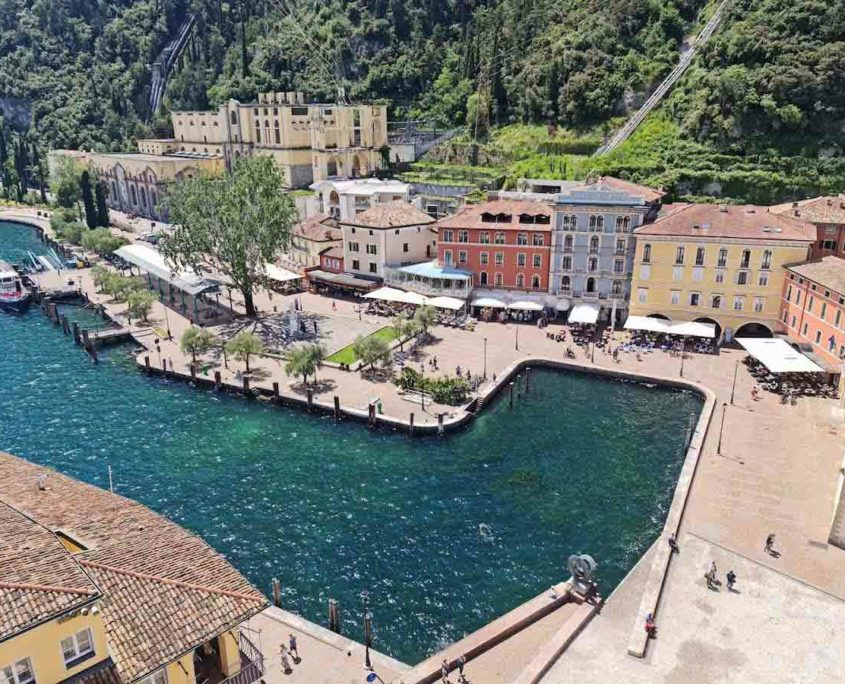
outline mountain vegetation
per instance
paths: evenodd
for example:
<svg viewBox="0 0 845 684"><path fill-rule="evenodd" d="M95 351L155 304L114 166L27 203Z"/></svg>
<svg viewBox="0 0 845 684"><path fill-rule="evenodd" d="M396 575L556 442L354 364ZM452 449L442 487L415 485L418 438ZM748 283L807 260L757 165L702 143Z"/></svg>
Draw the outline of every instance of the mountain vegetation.
<svg viewBox="0 0 845 684"><path fill-rule="evenodd" d="M547 130L528 151L566 176L591 164L624 172L635 161L619 155L577 164L673 67L686 39L697 31L716 6L704 0L275 0L0 0L0 99L5 117L0 142L0 179L15 197L43 185L42 154L52 148L129 149L135 137L168 134L168 110L210 108L231 97L247 101L266 90L301 90L314 99L382 100L392 104L391 116L425 118L442 126L463 128L474 155L500 139L502 127L532 126ZM780 174L780 179L761 178L773 194L810 191L803 181L841 189L845 118L845 0L729 0L722 24L657 116L662 133L659 163L633 173L669 181L669 163L676 158L694 172ZM162 110L149 112L151 66L191 13L197 19L190 39L169 80ZM687 189L705 195L707 189L697 181ZM757 181L747 177L741 185L752 190Z"/></svg>

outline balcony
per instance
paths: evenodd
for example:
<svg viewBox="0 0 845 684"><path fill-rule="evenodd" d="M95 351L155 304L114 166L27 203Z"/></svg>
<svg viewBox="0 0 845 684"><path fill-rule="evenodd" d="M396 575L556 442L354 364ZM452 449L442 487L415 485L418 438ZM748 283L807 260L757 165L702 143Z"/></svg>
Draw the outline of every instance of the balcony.
<svg viewBox="0 0 845 684"><path fill-rule="evenodd" d="M206 653L204 647L197 648L194 653L195 684L253 684L261 679L264 673L263 655L241 631L239 633L240 671L226 678L220 667L219 656L213 647L219 638L229 638L229 634L224 634L214 639L211 643L212 647L209 653Z"/></svg>

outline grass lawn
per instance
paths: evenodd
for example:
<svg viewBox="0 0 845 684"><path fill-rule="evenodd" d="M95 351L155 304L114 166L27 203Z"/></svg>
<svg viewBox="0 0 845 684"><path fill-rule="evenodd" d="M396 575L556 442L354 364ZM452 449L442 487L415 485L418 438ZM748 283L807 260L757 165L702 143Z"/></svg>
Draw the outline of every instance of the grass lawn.
<svg viewBox="0 0 845 684"><path fill-rule="evenodd" d="M358 360L354 350L354 343L339 350L328 357L326 361L334 363L340 363L351 364ZM394 341L397 338L394 330L391 326L386 326L376 331L367 337L376 337L384 339L389 343Z"/></svg>

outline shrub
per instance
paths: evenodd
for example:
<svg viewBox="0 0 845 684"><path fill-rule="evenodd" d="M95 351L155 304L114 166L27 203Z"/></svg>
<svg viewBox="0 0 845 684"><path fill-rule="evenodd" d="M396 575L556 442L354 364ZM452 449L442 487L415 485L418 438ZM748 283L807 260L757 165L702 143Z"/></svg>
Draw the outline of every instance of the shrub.
<svg viewBox="0 0 845 684"><path fill-rule="evenodd" d="M471 389L469 383L466 379L455 377L428 377L407 366L394 381L397 386L406 391L420 391L429 394L435 402L446 405L461 405L467 401Z"/></svg>

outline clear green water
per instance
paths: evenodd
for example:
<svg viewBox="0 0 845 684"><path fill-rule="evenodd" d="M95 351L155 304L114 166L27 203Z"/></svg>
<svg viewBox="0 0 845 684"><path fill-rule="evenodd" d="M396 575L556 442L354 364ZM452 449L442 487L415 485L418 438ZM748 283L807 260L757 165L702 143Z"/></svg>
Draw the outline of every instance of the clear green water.
<svg viewBox="0 0 845 684"><path fill-rule="evenodd" d="M360 639L360 591L370 590L378 648L409 663L464 635L566 577L564 561L571 552L589 552L598 560L601 589L608 594L660 532L680 467L685 430L702 405L696 395L573 374L533 372L532 393L511 410L504 400L482 414L467 430L446 438L416 439L264 405L149 378L138 372L125 347L104 352L97 367L35 308L24 317L0 316L0 374L4 380L0 401L0 448L101 486L107 486L107 463L113 466L116 491L144 503L200 534L268 595L273 576L282 580L284 606L324 625L328 598L339 599L344 633ZM29 229L0 223L0 257L16 260L21 249L39 246Z"/></svg>

